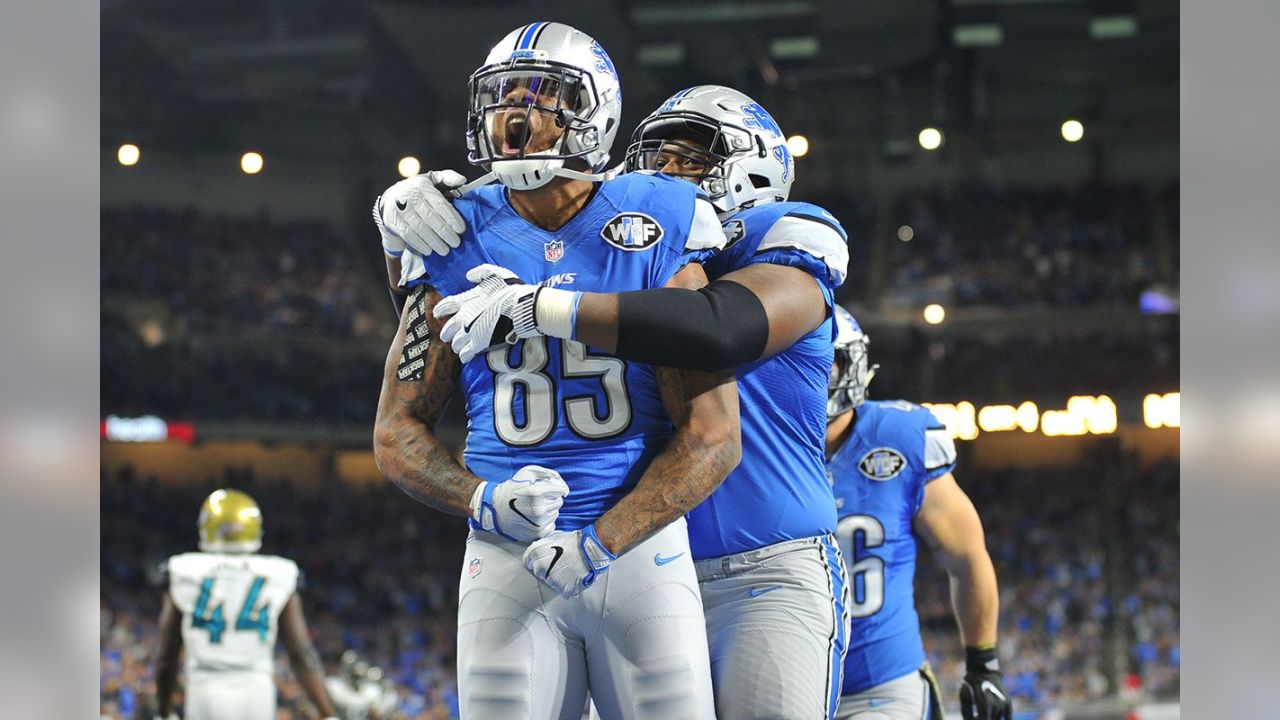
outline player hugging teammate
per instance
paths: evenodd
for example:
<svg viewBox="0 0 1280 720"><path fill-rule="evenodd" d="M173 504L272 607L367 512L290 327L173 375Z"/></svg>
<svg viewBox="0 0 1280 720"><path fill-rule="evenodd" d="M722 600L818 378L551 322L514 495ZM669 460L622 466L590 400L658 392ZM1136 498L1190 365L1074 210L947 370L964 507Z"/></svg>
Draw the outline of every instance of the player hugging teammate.
<svg viewBox="0 0 1280 720"><path fill-rule="evenodd" d="M731 88L698 85L673 96L636 128L622 175L603 174L621 110L621 91L612 62L597 42L562 23L532 23L504 37L470 79L469 157L499 181L462 193L463 177L448 170L414 177L388 188L373 208L396 290L409 296L385 369L374 447L383 474L421 502L471 520L460 584L458 675L463 718L577 718L588 694L602 718L832 718L848 685L850 583L837 536L837 504L827 472L828 396L839 326L834 296L848 269L847 235L830 212L788 199L795 169L780 127L758 103ZM455 391L466 398L468 427L464 466L455 462L432 429ZM855 610L865 604L868 576L853 562L860 583ZM1004 695L995 670L977 683ZM846 551L867 548L843 538Z"/></svg>

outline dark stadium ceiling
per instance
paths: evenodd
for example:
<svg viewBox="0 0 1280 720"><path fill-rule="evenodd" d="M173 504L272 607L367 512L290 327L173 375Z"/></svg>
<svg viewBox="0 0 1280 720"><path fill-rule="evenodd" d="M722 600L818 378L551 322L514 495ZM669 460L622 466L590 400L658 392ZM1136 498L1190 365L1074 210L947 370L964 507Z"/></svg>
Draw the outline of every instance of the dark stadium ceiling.
<svg viewBox="0 0 1280 720"><path fill-rule="evenodd" d="M737 86L768 105L785 128L801 124L811 134L856 136L872 143L928 123L989 133L1016 132L1020 124L1073 116L1114 123L1147 123L1176 128L1178 108L1178 1L1174 0L752 0L746 2L637 0L348 2L337 0L106 0L102 4L102 118L104 142L133 137L173 149L234 147L248 133L287 150L338 158L405 145L460 147L467 77L498 38L523 23L539 19L564 20L599 38L614 59L626 87L626 128L673 91L692 84L716 82Z"/></svg>

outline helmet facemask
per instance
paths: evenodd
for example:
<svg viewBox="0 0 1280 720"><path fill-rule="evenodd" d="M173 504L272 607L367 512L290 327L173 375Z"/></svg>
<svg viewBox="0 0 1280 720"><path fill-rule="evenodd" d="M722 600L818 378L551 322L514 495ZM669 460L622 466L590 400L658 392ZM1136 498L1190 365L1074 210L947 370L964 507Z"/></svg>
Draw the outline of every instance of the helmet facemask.
<svg viewBox="0 0 1280 720"><path fill-rule="evenodd" d="M656 171L674 162L676 170L662 169L665 174L690 180L702 188L718 211L724 213L740 209L730 199L733 164L754 152L751 133L744 128L716 120L700 113L688 111L669 111L649 117L638 126L627 152L625 164L626 171Z"/></svg>
<svg viewBox="0 0 1280 720"><path fill-rule="evenodd" d="M550 61L502 63L475 72L470 81L470 103L467 136L470 162L489 167L504 185L519 190L533 189L549 182L567 161L586 157L600 148L599 131L589 121L600 105L591 75L574 67Z"/></svg>
<svg viewBox="0 0 1280 720"><path fill-rule="evenodd" d="M867 397L867 387L873 378L878 365L869 366L867 349L870 340L859 332L853 339L835 346L834 363L829 376L827 415L829 420L838 416L863 404Z"/></svg>

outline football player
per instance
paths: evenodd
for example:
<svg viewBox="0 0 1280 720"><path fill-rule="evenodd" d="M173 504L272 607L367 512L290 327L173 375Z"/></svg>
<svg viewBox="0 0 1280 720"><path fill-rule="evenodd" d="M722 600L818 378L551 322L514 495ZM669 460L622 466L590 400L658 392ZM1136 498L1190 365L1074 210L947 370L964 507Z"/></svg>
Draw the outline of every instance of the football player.
<svg viewBox="0 0 1280 720"><path fill-rule="evenodd" d="M834 502L824 467L826 386L833 355L832 299L847 270L847 236L833 216L814 205L787 201L795 170L781 130L764 108L740 92L721 86L698 86L677 93L638 126L626 158L627 172L655 172L688 180L705 190L721 217L730 246L704 265L713 283L703 292L597 294L499 284L471 292L443 333L463 355L494 342L489 330L523 304L535 318L561 299L578 308L576 322L559 329L535 321L536 330L606 345L610 319L586 308L597 301L652 303L638 310L652 342L617 342L613 350L623 358L651 359L670 343L669 362L728 368L735 358L705 346L707 341L670 328L690 322L717 322L686 302L705 303L736 318L754 306L768 317L752 328L764 346L736 371L742 407L743 460L716 492L688 515L691 549L697 564L710 644L717 710L725 718L829 718L839 697L847 626L844 569L833 535L836 525ZM409 223L422 236L432 231L420 221ZM745 325L725 329L730 337Z"/></svg>
<svg viewBox="0 0 1280 720"><path fill-rule="evenodd" d="M341 720L369 720L375 706L381 698L382 692L380 670L378 681L371 682L368 676L372 668L352 650L347 650L342 654L338 675L326 678L325 686Z"/></svg>
<svg viewBox="0 0 1280 720"><path fill-rule="evenodd" d="M699 263L725 243L714 208L695 186L668 177L637 174L601 180L620 117L621 91L614 66L599 43L565 24L540 22L520 28L501 40L469 82L468 144L472 161L490 169L500 184L479 187L454 202L467 227L449 255L416 256L426 272L408 283L411 293L387 361L375 432L375 454L384 475L413 497L443 511L472 518L459 591L458 681L462 713L469 718L578 718L589 691L602 718L711 718L714 712L703 610L683 516L710 494L737 463L741 452L736 387L730 374L676 371L624 361L569 340L537 336L460 361L447 343L428 340L440 326L433 314L441 295L470 289L469 270L486 263L504 266L533 282L603 291L705 283ZM455 389L466 397L469 432L462 468L432 431ZM379 214L409 201L391 192L379 199Z"/></svg>
<svg viewBox="0 0 1280 720"><path fill-rule="evenodd" d="M294 672L308 698L324 718L337 720L324 688L323 666L311 640L299 598L300 572L293 560L258 553L263 535L262 515L255 501L243 492L222 488L207 496L198 518L199 552L175 555L164 565L168 583L159 621L160 644L155 671L159 716L171 718L180 649L186 649L185 720L274 720L276 713L276 688L273 676L273 654L277 634L284 643Z"/></svg>
<svg viewBox="0 0 1280 720"><path fill-rule="evenodd" d="M853 589L851 638L838 717L865 720L917 720L943 717L937 686L925 660L913 590L918 539L924 541L949 574L954 611L966 653L966 673L959 693L963 719L1012 720L1012 705L1003 684L996 648L999 599L995 571L985 545L982 523L974 507L952 474L956 461L954 444L947 429L928 409L903 401L868 401L865 393L875 369L868 366L867 339L851 314L837 306L836 360L831 373L827 439L828 462L840 518L837 530Z"/></svg>

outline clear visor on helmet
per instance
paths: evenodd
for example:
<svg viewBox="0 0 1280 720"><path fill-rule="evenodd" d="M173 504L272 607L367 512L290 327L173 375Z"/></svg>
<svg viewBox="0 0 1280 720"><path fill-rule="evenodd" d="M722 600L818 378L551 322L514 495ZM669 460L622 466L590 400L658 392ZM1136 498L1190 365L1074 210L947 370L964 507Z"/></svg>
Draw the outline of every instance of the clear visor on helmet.
<svg viewBox="0 0 1280 720"><path fill-rule="evenodd" d="M472 117L478 124L477 150L486 160L518 159L530 156L574 156L582 152L570 153L564 147L568 129L579 129L594 109L594 94L588 78L586 83L582 73L574 68L543 65L536 68L509 69L501 67L478 73L472 80Z"/></svg>
<svg viewBox="0 0 1280 720"><path fill-rule="evenodd" d="M685 112L669 112L647 119L637 128L627 152L626 171L649 170L687 179L700 185L713 199L721 197L727 192L728 166L735 156L752 152L751 134L745 129L713 120L699 113Z"/></svg>

